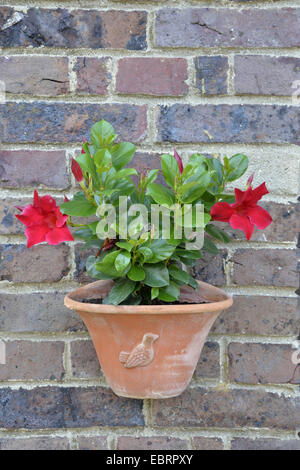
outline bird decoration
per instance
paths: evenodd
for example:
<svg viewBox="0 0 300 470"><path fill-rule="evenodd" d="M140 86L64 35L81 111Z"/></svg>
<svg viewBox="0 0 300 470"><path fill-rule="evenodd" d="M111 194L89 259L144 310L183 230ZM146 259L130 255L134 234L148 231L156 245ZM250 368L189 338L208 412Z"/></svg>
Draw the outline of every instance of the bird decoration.
<svg viewBox="0 0 300 470"><path fill-rule="evenodd" d="M126 368L142 367L146 366L151 363L154 357L154 353L153 344L159 337L159 335L151 333L146 333L143 337L142 342L133 348L132 352L123 352L125 351L120 352L119 359L121 363L123 363Z"/></svg>

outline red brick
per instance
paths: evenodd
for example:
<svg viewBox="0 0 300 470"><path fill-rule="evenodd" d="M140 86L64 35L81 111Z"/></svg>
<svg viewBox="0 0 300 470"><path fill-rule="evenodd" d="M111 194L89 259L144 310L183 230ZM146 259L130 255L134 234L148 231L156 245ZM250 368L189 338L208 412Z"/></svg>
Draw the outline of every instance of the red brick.
<svg viewBox="0 0 300 470"><path fill-rule="evenodd" d="M223 450L223 443L221 439L215 438L198 437L194 437L193 440L193 448L196 450Z"/></svg>
<svg viewBox="0 0 300 470"><path fill-rule="evenodd" d="M234 450L300 450L300 440L293 439L289 440L278 439L268 438L259 438L255 439L245 438L235 438L232 440L231 449Z"/></svg>
<svg viewBox="0 0 300 470"><path fill-rule="evenodd" d="M210 283L216 286L224 286L226 283L226 279L224 269L224 262L227 256L227 250L219 250L219 255L213 255L203 252L203 257L197 261L194 270L194 277L202 281Z"/></svg>
<svg viewBox="0 0 300 470"><path fill-rule="evenodd" d="M0 450L70 450L69 442L67 438L53 437L48 436L36 437L31 436L27 438L12 438L10 437L0 438Z"/></svg>
<svg viewBox="0 0 300 470"><path fill-rule="evenodd" d="M73 69L77 74L77 85L76 90L78 94L89 95L107 95L107 89L111 76L108 70L108 58L103 58L81 57L77 59L77 60L75 65Z"/></svg>
<svg viewBox="0 0 300 470"><path fill-rule="evenodd" d="M94 347L92 341L85 340L71 341L71 350L72 372L73 376L77 378L99 378L102 374L98 358Z"/></svg>
<svg viewBox="0 0 300 470"><path fill-rule="evenodd" d="M300 425L300 397L288 397L258 390L249 390L229 389L222 391L214 389L191 388L178 397L164 400L153 400L153 426L213 427L236 428L248 427L281 429L295 431Z"/></svg>
<svg viewBox="0 0 300 470"><path fill-rule="evenodd" d="M143 140L146 136L146 106L139 106L127 104L107 104L61 103L40 102L22 103L8 102L0 106L0 123L4 118L6 124L1 137L2 142L43 142L47 143L62 142L62 143L69 142L73 143L78 142L82 142L83 139L90 140L90 131L93 124L102 119L109 121L115 128L120 140L137 142Z"/></svg>
<svg viewBox="0 0 300 470"><path fill-rule="evenodd" d="M188 449L188 441L183 439L161 436L137 437L126 436L118 437L117 446L117 450L184 450Z"/></svg>
<svg viewBox="0 0 300 470"><path fill-rule="evenodd" d="M291 345L273 344L259 344L251 343L247 344L231 343L228 348L229 364L229 381L253 384L264 383L277 383L281 384L290 383L295 384L300 383L300 365L293 364L292 357L294 350Z"/></svg>
<svg viewBox="0 0 300 470"><path fill-rule="evenodd" d="M188 91L188 87L185 81L188 77L187 68L187 63L186 59L174 58L125 58L119 60L116 87L117 93L130 94L139 94L165 96L176 96L185 95Z"/></svg>
<svg viewBox="0 0 300 470"><path fill-rule="evenodd" d="M84 48L99 49L104 48L141 50L147 48L146 35L147 12L143 11L120 11L116 10L106 11L101 11L90 9L82 10L78 9L70 10L59 8L55 9L29 8L26 13L21 13L20 21L8 28L2 28L12 16L14 12L13 8L2 7L0 11L0 46L5 47L30 46L35 47Z"/></svg>
<svg viewBox="0 0 300 470"><path fill-rule="evenodd" d="M188 8L178 9L166 8L157 12L155 30L156 46L167 47L242 47L296 47L300 45L300 38L298 34L299 20L299 8L275 8L265 9L251 8L242 10L226 8Z"/></svg>
<svg viewBox="0 0 300 470"><path fill-rule="evenodd" d="M96 426L144 426L144 420L142 409L143 404L142 400L119 398L108 388L100 387L47 387L28 389L14 389L4 388L0 389L0 427L10 429L24 428L28 429L89 427Z"/></svg>
<svg viewBox="0 0 300 470"><path fill-rule="evenodd" d="M0 366L0 380L61 380L64 376L63 356L64 348L64 343L61 341L50 341L38 342L17 340L15 341L5 341L6 351L6 364Z"/></svg>
<svg viewBox="0 0 300 470"><path fill-rule="evenodd" d="M69 261L68 263L69 248L65 245L54 246L44 245L37 245L29 249L23 245L3 245L0 248L0 280L5 280L15 282L53 282L61 280L69 271Z"/></svg>
<svg viewBox="0 0 300 470"><path fill-rule="evenodd" d="M108 450L107 437L101 436L78 436L78 439L77 437L78 442L79 450Z"/></svg>
<svg viewBox="0 0 300 470"><path fill-rule="evenodd" d="M300 59L293 57L279 57L257 56L246 56L243 55L235 57L235 90L237 94L264 95L291 96L295 89L292 88L292 84L300 78Z"/></svg>
<svg viewBox="0 0 300 470"><path fill-rule="evenodd" d="M298 255L297 250L289 249L261 249L257 250L249 249L237 249L233 255L232 260L234 267L234 271L232 279L235 284L244 285L259 285L287 287L298 287L299 283L297 271L297 263Z"/></svg>
<svg viewBox="0 0 300 470"><path fill-rule="evenodd" d="M300 204L291 202L288 204L284 204L272 202L265 202L263 201L258 203L271 214L273 221L266 229L262 230L255 229L251 240L265 242L296 242L300 231ZM243 231L231 229L229 224L220 223L220 227L226 230L227 233L235 240L246 240Z"/></svg>
<svg viewBox="0 0 300 470"><path fill-rule="evenodd" d="M15 332L64 332L85 331L86 329L77 313L64 307L64 297L66 293L55 292L47 293L39 292L41 293L21 294L0 294L0 302L1 306L0 313L0 330Z"/></svg>
<svg viewBox="0 0 300 470"><path fill-rule="evenodd" d="M162 105L158 121L158 142L165 142L210 143L210 139L205 130L211 135L214 143L280 143L278 144L289 143L300 144L300 136L299 108L295 106L265 105L229 105L225 104L215 105L208 104L192 106L188 104Z"/></svg>
<svg viewBox="0 0 300 470"><path fill-rule="evenodd" d="M25 94L39 96L55 96L69 93L68 59L66 57L24 56L15 56L13 57L0 57L0 72L1 80L5 82L5 91L9 93L18 94Z"/></svg>
<svg viewBox="0 0 300 470"><path fill-rule="evenodd" d="M299 314L297 306L297 298L264 296L246 296L234 295L233 307L221 313L212 328L212 333L221 334L234 334L263 335L296 336L299 331Z"/></svg>
<svg viewBox="0 0 300 470"><path fill-rule="evenodd" d="M207 341L204 346L194 374L194 378L200 378L204 377L209 378L219 378L220 370L220 354L219 347L218 343L211 341Z"/></svg>
<svg viewBox="0 0 300 470"><path fill-rule="evenodd" d="M55 188L66 189L70 184L69 176L67 171L65 151L36 151L20 150L16 151L0 150L0 187L5 188L32 187L36 188L42 185L51 188Z"/></svg>
<svg viewBox="0 0 300 470"><path fill-rule="evenodd" d="M201 94L206 95L226 94L228 90L227 82L228 78L228 58L220 56L201 56L195 58L196 80L196 86L199 90Z"/></svg>

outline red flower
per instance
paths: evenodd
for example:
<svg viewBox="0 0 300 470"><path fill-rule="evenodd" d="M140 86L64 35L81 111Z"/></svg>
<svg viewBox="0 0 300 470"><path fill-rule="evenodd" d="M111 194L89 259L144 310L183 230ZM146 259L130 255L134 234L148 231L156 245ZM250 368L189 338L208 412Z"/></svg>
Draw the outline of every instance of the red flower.
<svg viewBox="0 0 300 470"><path fill-rule="evenodd" d="M268 212L256 204L262 197L264 195L268 193L265 183L263 183L253 190L251 186L248 187L246 191L242 191L236 188L235 191L236 202L232 204L228 204L227 202L219 202L214 205L211 210L211 216L215 221L229 222L232 228L241 230L245 233L247 240L250 240L254 229L254 225L256 225L258 229L265 229L272 222L272 218Z"/></svg>
<svg viewBox="0 0 300 470"><path fill-rule="evenodd" d="M77 182L81 182L83 179L83 173L80 166L77 161L73 158L72 157L71 169L74 176Z"/></svg>
<svg viewBox="0 0 300 470"><path fill-rule="evenodd" d="M176 160L177 161L180 173L181 175L183 172L183 164L181 159L176 150L175 148L174 151L174 157Z"/></svg>
<svg viewBox="0 0 300 470"><path fill-rule="evenodd" d="M26 227L25 234L27 238L27 246L28 248L34 245L45 241L51 245L56 245L64 241L72 241L74 239L66 224L68 216L62 214L54 199L49 195L41 197L39 196L37 191L34 191L34 199L33 203L21 208L22 214L16 216Z"/></svg>

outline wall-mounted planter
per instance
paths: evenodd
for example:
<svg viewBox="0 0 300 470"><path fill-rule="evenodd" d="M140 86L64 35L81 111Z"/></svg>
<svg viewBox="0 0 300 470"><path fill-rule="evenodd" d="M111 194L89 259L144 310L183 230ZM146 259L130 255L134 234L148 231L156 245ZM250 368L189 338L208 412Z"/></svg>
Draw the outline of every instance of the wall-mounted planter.
<svg viewBox="0 0 300 470"><path fill-rule="evenodd" d="M117 306L102 304L85 303L80 300L106 297L112 286L112 281L97 281L75 290L65 297L65 304L69 309L76 310L83 320L92 338L102 369L111 388L117 395L133 398L168 398L181 394L189 384L197 364L202 349L208 334L214 322L222 310L229 308L232 304L232 298L223 291L206 283L198 281L199 287L197 291L187 287L183 288L180 300L183 304L173 305L151 305L137 306L125 305ZM183 303L188 301L197 303Z"/></svg>

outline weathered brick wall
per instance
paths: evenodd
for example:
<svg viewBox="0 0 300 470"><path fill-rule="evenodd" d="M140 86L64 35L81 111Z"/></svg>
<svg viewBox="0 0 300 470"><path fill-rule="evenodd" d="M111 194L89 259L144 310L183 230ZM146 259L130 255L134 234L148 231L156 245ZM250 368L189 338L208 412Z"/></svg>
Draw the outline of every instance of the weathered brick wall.
<svg viewBox="0 0 300 470"><path fill-rule="evenodd" d="M292 83L300 78L300 6L297 0L236 1L218 0L197 1L187 0L114 2L94 0L35 0L31 2L2 0L0 10L0 79L6 83L6 102L0 105L0 162L1 190L0 219L1 262L0 269L0 338L7 343L7 365L0 365L0 448L124 449L143 448L246 449L299 449L300 407L300 370L291 362L292 342L300 332L295 290L298 286L296 245L300 212L297 202L300 154L300 104L292 101ZM231 155L240 150L250 157L250 171L256 171L256 184L266 180L270 191L265 204L275 221L265 232L256 232L250 244L237 232L229 245L221 248L220 255L198 264L196 273L199 278L223 287L235 295L234 306L217 321L205 347L191 386L182 396L164 401L130 400L115 397L107 386L99 368L90 339L78 316L62 306L64 294L88 279L84 271L84 257L79 245L67 244L56 247L42 245L26 250L22 227L14 218L14 206L27 203L36 187L43 194L52 193L58 200L74 191L75 185L70 172L70 158L75 155L93 123L104 117L114 124L120 137L137 143L138 153L134 160L141 170L159 163L158 154L176 148L185 157L193 151Z"/></svg>

